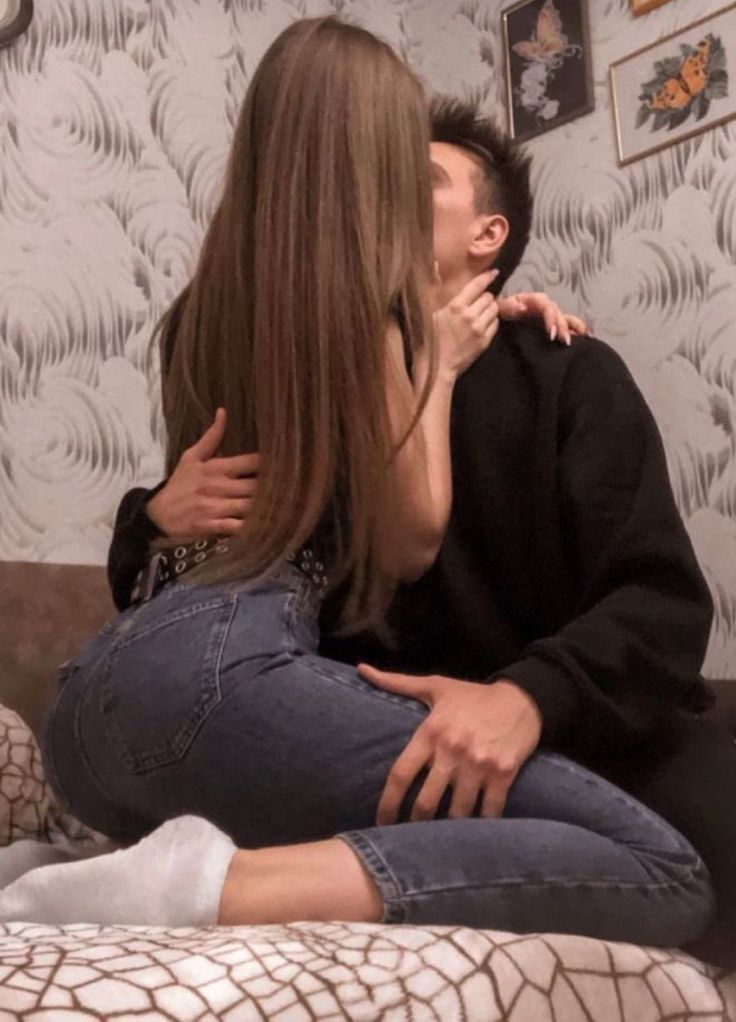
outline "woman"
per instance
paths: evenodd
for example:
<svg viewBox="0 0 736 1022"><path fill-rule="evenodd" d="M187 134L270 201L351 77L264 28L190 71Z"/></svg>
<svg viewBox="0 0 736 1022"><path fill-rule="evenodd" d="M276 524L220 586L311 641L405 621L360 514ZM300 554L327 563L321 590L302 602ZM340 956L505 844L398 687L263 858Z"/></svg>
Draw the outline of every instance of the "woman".
<svg viewBox="0 0 736 1022"><path fill-rule="evenodd" d="M351 668L317 655L316 619L325 580L346 587L344 630L380 626L394 584L420 575L436 557L450 511L449 412L454 380L489 345L497 325L491 273L483 274L431 319L431 209L426 108L419 84L386 45L332 18L296 23L273 44L252 80L239 122L223 195L192 281L163 324L174 343L163 387L171 467L221 405L228 411L224 452L260 450L261 472L247 526L237 538L183 546L165 557L173 576L161 590L117 618L70 663L47 733L46 762L54 786L81 819L125 843L154 831L132 848L85 862L37 870L8 887L0 898L0 918L177 924L278 922L303 918L464 924L520 931L545 929L664 944L691 941L707 924L713 904L707 873L688 843L653 814L599 778L556 754L532 755L510 789L504 819L485 816L372 826L387 773L425 716L425 706L377 689Z"/></svg>

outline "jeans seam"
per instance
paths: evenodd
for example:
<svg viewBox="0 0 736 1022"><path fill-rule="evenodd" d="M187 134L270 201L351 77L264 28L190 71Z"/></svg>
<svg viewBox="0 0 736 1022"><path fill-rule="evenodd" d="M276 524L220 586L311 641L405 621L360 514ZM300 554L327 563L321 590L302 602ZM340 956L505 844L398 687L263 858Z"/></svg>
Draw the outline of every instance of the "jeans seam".
<svg viewBox="0 0 736 1022"><path fill-rule="evenodd" d="M650 892L661 890L681 889L684 883L675 881L662 881L654 883L641 883L630 881L602 880L537 880L533 881L523 878L511 878L481 883L460 883L443 885L432 887L424 887L420 890L402 892L405 900L420 898L427 895L433 895L458 891L484 890L496 888L507 888L516 887L550 889L579 888L596 889L609 888L630 890L634 889Z"/></svg>
<svg viewBox="0 0 736 1022"><path fill-rule="evenodd" d="M385 692L368 682L369 688L360 690L365 692L370 696L395 705L401 706L424 720L427 711L411 705L415 702L421 702L410 697L398 696L392 693ZM323 677L355 692L354 686L350 683L337 676L332 674L316 663L311 663L310 668Z"/></svg>
<svg viewBox="0 0 736 1022"><path fill-rule="evenodd" d="M48 785L59 807L64 811L70 811L71 803L61 783L55 759L53 748L53 728L60 700L63 694L63 689L58 692L45 723L41 746L43 764Z"/></svg>
<svg viewBox="0 0 736 1022"><path fill-rule="evenodd" d="M79 756L85 767L89 780L103 798L109 803L113 802L112 796L91 764L84 747L81 736L81 710L89 688L92 676L88 675L84 682L83 692L78 697L72 720L72 731Z"/></svg>
<svg viewBox="0 0 736 1022"><path fill-rule="evenodd" d="M164 617L158 618L145 627L130 634L130 630L126 629L124 633L118 636L118 640L109 652L117 653L122 651L139 640L147 637L170 624L177 623L203 611L213 610L226 605L230 602L234 607L235 602L232 598L220 596L167 613Z"/></svg>
<svg viewBox="0 0 736 1022"><path fill-rule="evenodd" d="M661 834L667 835L676 839L678 848L682 850L689 850L694 854L695 862L690 868L690 872L701 866L702 862L697 852L686 838L665 821L654 811L641 804L603 778L591 771L585 770L585 780L589 783L593 782L598 789L602 788L611 789L610 795L630 811L635 813L639 818L643 818ZM540 753L548 763L569 774L580 777L580 770L575 762L571 760L564 759L549 751Z"/></svg>
<svg viewBox="0 0 736 1022"><path fill-rule="evenodd" d="M382 854L365 832L354 830L335 835L351 847L373 879L381 894L383 905L382 923L391 924L403 922L405 917L404 893L396 876Z"/></svg>

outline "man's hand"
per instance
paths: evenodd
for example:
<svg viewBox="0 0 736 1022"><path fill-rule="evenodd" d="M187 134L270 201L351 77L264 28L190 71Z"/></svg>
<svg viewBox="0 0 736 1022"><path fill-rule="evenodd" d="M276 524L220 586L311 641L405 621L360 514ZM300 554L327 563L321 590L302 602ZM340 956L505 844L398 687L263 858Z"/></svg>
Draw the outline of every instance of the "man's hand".
<svg viewBox="0 0 736 1022"><path fill-rule="evenodd" d="M441 676L413 676L384 672L361 663L357 669L362 677L382 689L423 702L430 708L430 713L418 728L390 772L378 806L376 823L382 825L396 822L406 793L419 772L426 767L429 772L415 800L410 819L416 821L433 819L446 788L452 787L452 798L448 813L449 818L470 817L480 796L483 817L501 817L508 791L521 767L537 748L541 733L541 715L535 702L513 682L502 679L491 684L468 682Z"/></svg>
<svg viewBox="0 0 736 1022"><path fill-rule="evenodd" d="M146 513L164 534L174 539L191 540L214 535L233 535L241 529L251 507L258 483L259 454L248 454L222 458L215 457L225 435L226 410L219 407L213 423L196 444L185 451L165 486L147 502Z"/></svg>
<svg viewBox="0 0 736 1022"><path fill-rule="evenodd" d="M504 320L517 320L531 317L542 318L551 340L559 339L562 344L570 345L572 334L587 334L587 327L583 320L571 314L564 313L554 300L544 292L534 292L532 293L518 293L506 298L498 299L498 307L499 317Z"/></svg>

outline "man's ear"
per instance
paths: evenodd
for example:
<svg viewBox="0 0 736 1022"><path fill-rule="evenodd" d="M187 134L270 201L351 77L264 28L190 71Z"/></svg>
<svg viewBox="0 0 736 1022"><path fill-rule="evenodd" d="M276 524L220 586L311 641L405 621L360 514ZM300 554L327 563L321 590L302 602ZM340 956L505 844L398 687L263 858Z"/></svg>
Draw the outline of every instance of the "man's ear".
<svg viewBox="0 0 736 1022"><path fill-rule="evenodd" d="M509 236L509 224L506 218L500 214L491 214L478 218L477 227L469 249L470 255L486 263L497 256Z"/></svg>

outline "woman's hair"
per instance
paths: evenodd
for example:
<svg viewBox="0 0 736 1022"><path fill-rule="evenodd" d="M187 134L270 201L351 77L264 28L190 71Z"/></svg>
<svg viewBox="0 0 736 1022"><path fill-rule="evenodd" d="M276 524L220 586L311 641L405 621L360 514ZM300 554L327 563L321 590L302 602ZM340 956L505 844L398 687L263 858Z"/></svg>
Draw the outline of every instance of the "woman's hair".
<svg viewBox="0 0 736 1022"><path fill-rule="evenodd" d="M375 531L389 464L396 450L391 438L386 393L386 330L391 315L399 317L409 351L431 341L428 299L432 270L432 223L428 110L421 85L388 45L359 28L331 17L295 22L276 39L255 71L238 119L221 200L207 232L193 278L159 323L164 360L163 405L168 435L168 472L211 422L218 406L226 407L228 419L223 455L259 450L262 468L252 511L241 534L229 541L229 551L192 570L199 582L257 576L304 543L318 526L329 531L329 573L332 584L349 579L342 626L346 632L379 620L388 600L387 582L375 566Z"/></svg>

